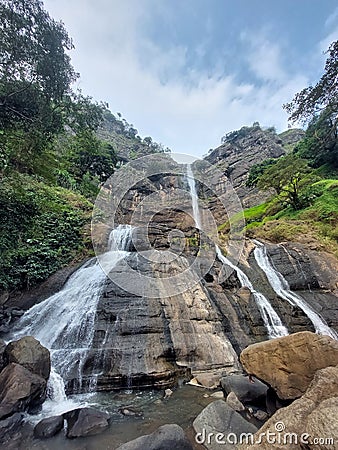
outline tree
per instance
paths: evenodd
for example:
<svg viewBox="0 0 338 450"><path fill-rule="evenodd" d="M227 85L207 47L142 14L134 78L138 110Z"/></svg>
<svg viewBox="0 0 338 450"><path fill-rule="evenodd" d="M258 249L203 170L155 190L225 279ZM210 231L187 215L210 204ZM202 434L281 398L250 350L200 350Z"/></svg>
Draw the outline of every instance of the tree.
<svg viewBox="0 0 338 450"><path fill-rule="evenodd" d="M295 153L302 158L306 158L311 166L316 168L324 164L327 164L334 167L338 167L338 151L337 126L334 125L336 113L331 111L331 107L327 107L320 115L314 117L310 122L305 134L305 136L296 146L294 150Z"/></svg>
<svg viewBox="0 0 338 450"><path fill-rule="evenodd" d="M246 184L246 186L251 187L253 187L257 185L259 179L263 174L266 169L270 167L278 161L277 159L270 158L265 160L260 163L253 165L250 169L248 178Z"/></svg>
<svg viewBox="0 0 338 450"><path fill-rule="evenodd" d="M57 105L70 90L71 83L78 77L70 62L70 58L66 52L73 48L73 44L61 22L54 21L44 9L41 0L2 0L0 8L0 47L1 51L0 68L0 102L1 110L0 123L2 128L6 128L20 124L28 127L45 125L46 132L51 125L60 126L59 123L51 123ZM45 121L46 113L51 116L49 121Z"/></svg>
<svg viewBox="0 0 338 450"><path fill-rule="evenodd" d="M300 209L302 206L300 198L300 189L310 182L305 176L310 170L306 160L299 158L293 154L289 154L289 155L282 157L274 164L266 169L257 182L257 187L261 189L267 189L272 188L276 190L277 194L282 195L291 207L296 210Z"/></svg>
<svg viewBox="0 0 338 450"><path fill-rule="evenodd" d="M338 96L338 41L334 41L328 48L328 57L326 61L324 74L315 86L310 86L297 93L291 102L283 105L284 109L289 113L289 120L293 123L297 121L308 122L312 117L320 112L327 107L330 107L330 110L336 112L335 126L337 126Z"/></svg>

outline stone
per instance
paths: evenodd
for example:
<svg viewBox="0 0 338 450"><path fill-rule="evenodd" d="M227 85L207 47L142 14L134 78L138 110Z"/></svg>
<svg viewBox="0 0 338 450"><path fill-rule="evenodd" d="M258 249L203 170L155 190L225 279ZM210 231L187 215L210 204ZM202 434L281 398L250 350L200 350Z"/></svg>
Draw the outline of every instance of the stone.
<svg viewBox="0 0 338 450"><path fill-rule="evenodd" d="M142 412L135 409L136 408L128 407L122 407L117 410L122 414L122 415L132 417L142 417L143 415L143 413Z"/></svg>
<svg viewBox="0 0 338 450"><path fill-rule="evenodd" d="M241 411L245 410L245 406L239 400L234 392L230 392L227 397L226 400L226 402L233 410L238 412Z"/></svg>
<svg viewBox="0 0 338 450"><path fill-rule="evenodd" d="M0 419L5 418L16 412L33 410L42 404L46 397L46 380L39 376L32 373L24 367L18 364L11 363L4 368L0 375Z"/></svg>
<svg viewBox="0 0 338 450"><path fill-rule="evenodd" d="M84 408L80 408L67 412L62 415L67 422L67 431L66 436L69 438L75 438L79 437L95 435L100 433L109 426L108 422L109 418L109 414L93 409L95 408L86 407Z"/></svg>
<svg viewBox="0 0 338 450"><path fill-rule="evenodd" d="M215 391L217 392L212 392L214 393L210 394L210 397L219 399L223 399L224 397L224 395L222 391Z"/></svg>
<svg viewBox="0 0 338 450"><path fill-rule="evenodd" d="M172 390L168 388L168 389L165 390L164 395L164 399L167 399L171 397L173 393L173 391Z"/></svg>
<svg viewBox="0 0 338 450"><path fill-rule="evenodd" d="M14 413L14 414L7 418L3 420L0 420L0 443L3 443L11 439L14 432L15 434L18 429L19 429L24 419L24 414L22 413Z"/></svg>
<svg viewBox="0 0 338 450"><path fill-rule="evenodd" d="M222 378L220 382L225 395L227 395L233 392L241 403L246 404L265 405L266 400L266 396L268 388L265 384L258 380L254 378L250 380L248 376L240 375L229 375Z"/></svg>
<svg viewBox="0 0 338 450"><path fill-rule="evenodd" d="M0 341L0 373L5 366L6 364L4 357L4 352L6 347L6 343L1 338Z"/></svg>
<svg viewBox="0 0 338 450"><path fill-rule="evenodd" d="M33 373L38 375L47 380L49 377L51 366L50 355L49 350L40 344L40 342L31 336L26 336L18 340L10 342L7 346L4 353L4 357L8 363L14 363L19 364Z"/></svg>
<svg viewBox="0 0 338 450"><path fill-rule="evenodd" d="M165 450L170 449L189 450L193 450L192 445L187 438L182 428L175 424L168 424L160 427L151 434L143 436L119 446L117 450Z"/></svg>
<svg viewBox="0 0 338 450"><path fill-rule="evenodd" d="M239 450L279 450L282 448L289 450L298 450L302 448L313 450L332 450L337 447L331 442L317 443L313 442L313 438L332 439L334 443L338 442L338 367L328 367L317 371L305 394L287 407L279 409L259 430L254 437L256 444L239 446ZM277 443L267 442L266 433L276 433L277 430L281 430L277 433L278 439L282 442L290 437L292 433L297 436L298 442L285 441L289 444L281 446ZM300 440L302 436L306 441L300 446ZM262 437L262 442L257 444L258 437Z"/></svg>
<svg viewBox="0 0 338 450"><path fill-rule="evenodd" d="M254 433L257 431L257 427L243 418L240 414L235 411L223 400L217 400L205 407L194 421L193 424L196 434L196 442L203 445L209 450L219 450L223 449L228 450L233 450L233 444L231 444L227 441L227 437L230 433L238 438L243 433ZM212 436L210 440L208 440L208 436ZM220 443L220 440L225 442ZM220 436L221 433L224 437Z"/></svg>
<svg viewBox="0 0 338 450"><path fill-rule="evenodd" d="M300 397L305 392L312 380L317 370L330 366L334 366L338 364L338 342L327 336L319 335L309 332L300 332L291 335L251 345L241 352L240 359L245 370L272 386L280 399L294 399Z"/></svg>
<svg viewBox="0 0 338 450"><path fill-rule="evenodd" d="M55 436L58 432L62 430L64 425L64 418L61 416L53 416L41 420L34 428L34 436L37 438L49 438Z"/></svg>
<svg viewBox="0 0 338 450"><path fill-rule="evenodd" d="M201 373L195 376L198 383L204 387L211 389L217 388L219 385L219 375L212 373Z"/></svg>
<svg viewBox="0 0 338 450"><path fill-rule="evenodd" d="M258 410L254 412L253 411L253 415L257 420L261 421L263 421L267 420L268 416L268 413L262 410Z"/></svg>

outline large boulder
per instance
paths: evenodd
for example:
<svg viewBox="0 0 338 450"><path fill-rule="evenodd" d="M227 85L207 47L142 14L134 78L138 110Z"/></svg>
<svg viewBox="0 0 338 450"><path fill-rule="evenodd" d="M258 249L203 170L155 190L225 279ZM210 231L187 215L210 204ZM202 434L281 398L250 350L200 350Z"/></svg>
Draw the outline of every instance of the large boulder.
<svg viewBox="0 0 338 450"><path fill-rule="evenodd" d="M154 432L148 435L142 436L136 439L122 445L116 450L165 450L170 449L189 450L193 450L192 445L187 438L182 428L175 424L168 424L160 427Z"/></svg>
<svg viewBox="0 0 338 450"><path fill-rule="evenodd" d="M50 355L49 350L40 344L40 342L31 336L26 336L16 341L10 342L5 349L4 356L5 360L9 363L17 363L24 367L33 373L38 375L47 380L50 374L51 366Z"/></svg>
<svg viewBox="0 0 338 450"><path fill-rule="evenodd" d="M64 418L61 416L53 416L41 420L34 428L34 436L38 438L48 438L52 437L62 430L64 425Z"/></svg>
<svg viewBox="0 0 338 450"><path fill-rule="evenodd" d="M222 388L226 395L230 394L232 392L236 395L239 400L244 404L260 404L265 405L267 392L268 387L260 381L254 378L250 379L246 376L238 374L234 374L223 377L220 382Z"/></svg>
<svg viewBox="0 0 338 450"><path fill-rule="evenodd" d="M299 397L305 392L312 380L317 370L330 366L334 366L338 364L338 342L327 336L319 335L309 332L300 332L291 335L251 345L242 351L240 358L242 365L247 372L254 375L270 385L275 389L279 398L284 399L294 399Z"/></svg>
<svg viewBox="0 0 338 450"><path fill-rule="evenodd" d="M64 419L66 419L67 423L67 434L66 434L68 438L75 438L85 436L95 435L101 433L104 429L108 427L109 423L108 422L109 418L108 414L94 409L94 408L87 407L85 408L81 408L70 411L63 414Z"/></svg>
<svg viewBox="0 0 338 450"><path fill-rule="evenodd" d="M16 434L20 428L22 423L24 419L24 414L22 413L14 413L14 414L7 418L3 420L0 420L0 443L2 444L12 439L13 438L13 434Z"/></svg>
<svg viewBox="0 0 338 450"><path fill-rule="evenodd" d="M32 373L24 367L18 364L11 363L4 368L0 375L0 419L7 417L16 412L33 410L42 404L46 397L46 380L39 376Z"/></svg>
<svg viewBox="0 0 338 450"><path fill-rule="evenodd" d="M199 444L203 444L208 450L233 450L234 446L233 445L234 440L237 440L242 433L251 433L253 434L257 431L257 427L243 418L240 414L235 411L222 400L218 400L209 404L198 416L193 423L196 434L196 440ZM232 437L229 442L228 437Z"/></svg>
<svg viewBox="0 0 338 450"><path fill-rule="evenodd" d="M253 438L254 445L243 445L239 447L242 450L271 450L284 448L288 450L299 450L300 448L326 450L334 450L338 441L338 367L328 367L318 371L315 375L312 382L305 394L290 405L277 411L259 430ZM285 443L288 445L280 445L280 442ZM270 436L269 441L266 436ZM262 441L258 444L258 440Z"/></svg>

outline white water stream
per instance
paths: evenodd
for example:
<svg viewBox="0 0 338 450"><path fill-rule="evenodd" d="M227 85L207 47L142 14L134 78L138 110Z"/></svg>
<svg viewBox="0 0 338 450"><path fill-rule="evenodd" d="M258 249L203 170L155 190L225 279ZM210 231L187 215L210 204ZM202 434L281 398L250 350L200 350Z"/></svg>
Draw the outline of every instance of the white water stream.
<svg viewBox="0 0 338 450"><path fill-rule="evenodd" d="M260 242L255 240L256 247L254 251L254 255L258 265L264 272L270 284L278 296L287 301L292 305L299 307L307 316L311 321L317 333L330 336L334 339L338 340L338 336L336 332L329 327L323 318L308 305L302 297L291 290L287 281L280 272L277 271L273 266L267 254L266 247Z"/></svg>
<svg viewBox="0 0 338 450"><path fill-rule="evenodd" d="M78 269L68 280L62 290L31 308L20 318L11 334L11 339L18 339L23 336L32 335L51 351L52 369L48 385L49 397L62 408L67 399L65 392L64 380L77 378L77 389L81 391L83 380L83 368L92 345L95 329L95 321L97 306L106 281L106 275L97 260L93 258ZM129 248L131 237L131 227L127 225L121 225L112 231L109 238L109 251L105 253L104 258L111 269L126 255ZM89 375L89 387L94 391L96 386L96 375Z"/></svg>

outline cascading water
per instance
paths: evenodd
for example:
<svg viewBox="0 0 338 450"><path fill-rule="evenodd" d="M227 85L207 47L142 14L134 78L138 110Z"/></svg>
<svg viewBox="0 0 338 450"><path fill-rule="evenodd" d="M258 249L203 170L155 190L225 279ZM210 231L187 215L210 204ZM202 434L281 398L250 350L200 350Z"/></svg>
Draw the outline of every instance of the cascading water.
<svg viewBox="0 0 338 450"><path fill-rule="evenodd" d="M307 316L311 321L317 333L327 335L338 341L338 334L328 326L318 313L317 313L306 303L304 299L290 289L287 281L280 272L277 271L273 266L267 254L265 246L261 242L254 240L256 247L254 251L254 255L257 263L264 272L270 284L278 296L287 301L292 305L300 308Z"/></svg>
<svg viewBox="0 0 338 450"><path fill-rule="evenodd" d="M187 164L187 179L190 191L191 197L192 202L193 216L195 223L195 225L197 229L201 229L201 220L198 202L198 198L197 194L195 181L191 166L191 164Z"/></svg>
<svg viewBox="0 0 338 450"><path fill-rule="evenodd" d="M267 299L262 293L258 292L254 289L252 284L249 279L246 275L240 268L236 266L227 258L223 255L219 247L216 244L216 253L220 261L235 270L242 287L248 288L251 292L255 300L268 333L269 338L275 338L284 336L288 335L288 330L282 323L277 313Z"/></svg>
<svg viewBox="0 0 338 450"><path fill-rule="evenodd" d="M83 386L82 370L90 350L94 335L94 325L97 307L106 279L106 275L96 259L92 259L80 267L68 280L62 290L28 310L17 323L11 338L16 339L26 335L32 335L51 351L52 370L49 382L49 390L52 398L61 402L65 397L63 380L77 379L77 391L82 390ZM127 253L131 239L131 227L127 225L121 225L112 231L109 238L109 251L104 254L105 261L109 261L109 268L115 266ZM96 378L93 373L93 380L89 375L88 386L94 390Z"/></svg>
<svg viewBox="0 0 338 450"><path fill-rule="evenodd" d="M262 317L266 328L267 328L269 337L274 338L284 336L288 334L288 331L281 321L278 315L264 295L254 290L252 285L248 278L241 269L231 263L231 261L224 257L218 246L216 244L216 252L218 257L222 263L227 265L236 271L238 277L241 283L241 285L247 287L252 293L256 302ZM201 229L201 222L197 195L195 181L192 170L191 165L187 163L187 177L191 195L193 214L196 228Z"/></svg>

